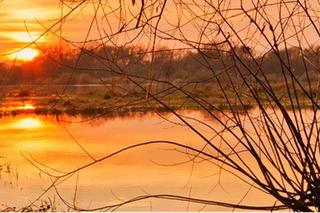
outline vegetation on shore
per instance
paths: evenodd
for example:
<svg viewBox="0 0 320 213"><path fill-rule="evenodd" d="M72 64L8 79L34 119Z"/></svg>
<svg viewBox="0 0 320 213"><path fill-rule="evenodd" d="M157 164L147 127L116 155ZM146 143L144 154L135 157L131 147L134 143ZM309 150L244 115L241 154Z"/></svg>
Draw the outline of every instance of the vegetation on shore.
<svg viewBox="0 0 320 213"><path fill-rule="evenodd" d="M6 88L6 92L1 98L2 105L0 115L13 115L23 113L50 114L62 114L75 115L79 114L88 115L134 112L167 111L165 107L147 96L147 94L133 91L135 90L121 89L121 87L113 88L110 86L96 85L68 86L29 86L20 87L18 86L11 86ZM191 84L184 88L191 96L195 96L213 111L220 111L228 110L229 106L222 94L215 85L206 83L207 84ZM201 110L201 107L189 97L179 91L179 88L163 88L158 89L161 92L153 91L156 95L172 109L181 110ZM282 84L275 85L277 93L284 106L291 107L289 98L284 89ZM241 94L244 101L246 109L250 109L256 107L254 100L245 91ZM305 96L301 92L300 108L308 108L312 107ZM241 111L243 107L241 104L229 99L235 109ZM228 97L236 96L226 88L224 92L229 93ZM265 98L264 105L272 107L271 103ZM58 91L64 91L63 94ZM263 101L263 92L261 96Z"/></svg>
<svg viewBox="0 0 320 213"><path fill-rule="evenodd" d="M186 50L174 50L167 48L159 48L152 54L154 59L150 60L151 55L141 47L115 47L107 46L98 48L89 52L65 52L61 55L53 55L57 52L53 50L47 53L51 57L41 57L31 63L19 64L13 67L9 67L4 64L0 65L0 72L1 90L0 97L2 106L0 115L15 114L23 112L33 112L47 114L53 114L64 113L72 115L81 114L95 114L121 112L167 111L166 107L153 99L150 94L156 97L172 109L189 109L198 110L202 107L196 102L200 101L208 110L230 110L230 106L239 111L256 107L256 102L244 82L252 82L254 89L262 103L271 107L275 104L270 98L268 91L261 87L246 69L258 70L256 77L264 76L266 86L270 83L271 89L284 106L291 109L312 107L312 103L300 88L286 80L293 74L297 76L304 87L311 91L318 91L318 71L316 66L319 62L320 48L307 49L302 50L295 48L280 51L278 55L272 52L260 55L247 47L240 47L228 48L221 45L218 50L210 46L204 46L197 52ZM292 72L286 71L277 58L291 61L290 67ZM98 56L102 56L106 52L110 54L107 61L101 61ZM24 109L21 105L31 103L36 109ZM290 97L299 97L299 103L291 102ZM128 76L135 79L139 86L129 81ZM73 64L79 59L76 70ZM205 54L209 58L205 60L201 55ZM234 63L239 63L240 65L235 67ZM127 74L119 74L120 70ZM315 98L320 94L312 94ZM197 101L191 99L196 96ZM241 60L246 65L241 65ZM306 66L308 72L304 72ZM317 54L313 54L316 49ZM240 98L243 103L239 103ZM14 106L19 106L15 110Z"/></svg>

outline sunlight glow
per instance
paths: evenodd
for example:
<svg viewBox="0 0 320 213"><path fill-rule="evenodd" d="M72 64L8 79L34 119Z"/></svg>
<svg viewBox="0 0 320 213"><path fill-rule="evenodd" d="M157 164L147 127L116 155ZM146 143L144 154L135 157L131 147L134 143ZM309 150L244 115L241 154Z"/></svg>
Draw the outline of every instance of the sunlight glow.
<svg viewBox="0 0 320 213"><path fill-rule="evenodd" d="M31 105L33 104L28 103L22 106L18 107L18 110L35 110L35 106Z"/></svg>
<svg viewBox="0 0 320 213"><path fill-rule="evenodd" d="M44 37L45 36L40 37L41 35L40 33L32 32L33 33L23 32L10 32L9 36L13 39L17 41L17 42L21 42L28 43L33 42L37 40L37 42L43 42L45 40Z"/></svg>
<svg viewBox="0 0 320 213"><path fill-rule="evenodd" d="M10 58L13 59L24 61L31 61L36 58L39 54L39 53L36 49L30 48L27 48L23 49L11 55Z"/></svg>
<svg viewBox="0 0 320 213"><path fill-rule="evenodd" d="M39 119L35 118L25 118L23 119L22 119L16 122L14 125L16 128L25 129L33 129L42 127L42 123Z"/></svg>
<svg viewBox="0 0 320 213"><path fill-rule="evenodd" d="M22 0L21 5L21 6L15 8L10 5L8 8L11 15L13 17L17 19L22 20L32 21L36 19L40 20L46 20L54 18L59 14L57 10L54 7L50 6L45 7L46 3L44 0L43 3L39 1L41 5L34 5L35 3ZM20 3L16 3L14 4L18 4ZM25 5L22 4L25 3ZM31 22L27 23L30 24L30 23Z"/></svg>

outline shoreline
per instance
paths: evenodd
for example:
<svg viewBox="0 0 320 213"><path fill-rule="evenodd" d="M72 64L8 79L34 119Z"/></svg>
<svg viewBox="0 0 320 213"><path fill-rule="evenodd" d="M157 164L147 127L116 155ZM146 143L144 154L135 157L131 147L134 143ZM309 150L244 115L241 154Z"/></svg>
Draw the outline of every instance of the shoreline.
<svg viewBox="0 0 320 213"><path fill-rule="evenodd" d="M126 106L122 107L88 107L84 108L68 107L40 107L35 105L33 109L24 109L0 110L0 117L7 116L15 116L24 114L45 115L54 115L83 116L108 116L129 115L135 113L171 113L166 107L162 106L137 106L131 107ZM218 113L225 112L231 112L229 105L221 105L221 104L215 108L210 107L206 110L198 106L193 105L179 106L169 106L172 110L177 111L197 111L205 113L209 111ZM259 106L251 105L245 105L244 107L237 105L233 105L232 107L235 112L241 114L247 111L253 110ZM300 110L305 110L312 109L312 106L302 105ZM290 105L285 105L285 108L289 111L293 111ZM266 109L271 108L271 106L265 106ZM293 107L298 110L298 106L296 105Z"/></svg>

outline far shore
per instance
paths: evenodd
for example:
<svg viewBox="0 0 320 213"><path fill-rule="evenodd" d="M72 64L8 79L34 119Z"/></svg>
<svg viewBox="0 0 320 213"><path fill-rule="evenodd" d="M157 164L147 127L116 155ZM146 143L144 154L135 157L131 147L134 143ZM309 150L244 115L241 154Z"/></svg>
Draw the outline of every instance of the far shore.
<svg viewBox="0 0 320 213"><path fill-rule="evenodd" d="M242 105L231 91L226 90L224 91L228 96L229 103L218 88L213 85L199 85L195 88L185 88L188 93L193 95L199 103L181 92L176 90L166 90L166 88L156 88L159 90L152 92L164 105L155 100L152 96L130 89L130 85L121 85L126 89L117 88L113 88L109 85L94 84L94 85L89 84L87 85L68 85L67 89L60 85L53 85L37 87L36 85L23 85L15 86L13 85L1 90L0 97L0 116L23 114L21 113L79 115L91 116L102 114L108 115L116 113L121 114L140 112L168 112L171 110L190 110L213 111L232 111L243 112L257 107L257 104L253 98L245 92L241 93L241 97ZM275 90L283 106L289 110L296 109L307 109L312 107L311 103L306 96L301 93L299 94L299 104L294 102L293 107L285 91L279 84L279 89ZM274 107L274 102L268 100L261 91L260 99L263 105L267 107Z"/></svg>

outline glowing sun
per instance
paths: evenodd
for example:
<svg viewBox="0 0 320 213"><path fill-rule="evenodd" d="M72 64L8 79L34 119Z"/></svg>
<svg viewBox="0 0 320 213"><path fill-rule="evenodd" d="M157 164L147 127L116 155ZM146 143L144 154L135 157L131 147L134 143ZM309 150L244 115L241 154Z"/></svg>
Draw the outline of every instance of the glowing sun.
<svg viewBox="0 0 320 213"><path fill-rule="evenodd" d="M12 55L11 56L12 59L14 59L22 61L31 61L35 59L39 54L39 53L36 49L30 48L25 48L23 49L18 51Z"/></svg>

